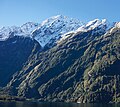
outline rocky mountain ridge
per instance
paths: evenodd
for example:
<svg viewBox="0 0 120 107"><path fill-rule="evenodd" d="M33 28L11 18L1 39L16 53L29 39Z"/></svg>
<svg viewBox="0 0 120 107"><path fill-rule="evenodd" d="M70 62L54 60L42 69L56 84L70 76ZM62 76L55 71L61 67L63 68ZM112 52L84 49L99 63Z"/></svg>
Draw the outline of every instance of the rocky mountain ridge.
<svg viewBox="0 0 120 107"><path fill-rule="evenodd" d="M20 36L14 33L9 33L8 38L6 39L1 39L0 44L0 51L1 49L0 58L0 72L1 78L0 76L1 85L10 95L28 98L31 99L36 99L42 101L64 101L68 102L91 103L101 103L120 102L120 71L119 67L120 63L120 26L119 21L113 24L109 24L107 20L103 19L103 20L96 19L85 24L83 24L79 21L68 20L66 17L60 16L55 16L49 19L48 19L41 24L35 24L37 28L36 27L34 31L30 26L29 30L29 26L23 27L24 31L28 29L27 36L25 35ZM3 37L5 33L1 33L1 38ZM6 79L2 78L6 75L8 75ZM32 26L34 29L34 23Z"/></svg>
<svg viewBox="0 0 120 107"><path fill-rule="evenodd" d="M105 32L113 26L113 24L107 23L109 22L105 19L102 20L96 19L85 24L84 24L80 21L76 19L69 18L65 16L59 15L55 16L54 16L47 19L40 24L32 22L30 22L26 23L19 27L15 26L9 27L4 27L0 29L0 41L3 41L8 39L12 37L13 36L15 36L30 37L31 39L35 39L43 48L46 46L51 47L52 44L54 46L60 39L64 39L69 32L72 33L82 32L86 32L93 29L98 28L100 29L99 33L103 33ZM98 33L98 30L97 31Z"/></svg>

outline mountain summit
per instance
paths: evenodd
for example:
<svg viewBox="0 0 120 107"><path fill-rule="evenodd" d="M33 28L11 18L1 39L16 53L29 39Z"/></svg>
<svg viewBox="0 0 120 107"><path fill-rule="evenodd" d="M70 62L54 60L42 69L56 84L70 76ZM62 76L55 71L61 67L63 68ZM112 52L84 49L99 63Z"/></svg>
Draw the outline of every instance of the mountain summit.
<svg viewBox="0 0 120 107"><path fill-rule="evenodd" d="M16 26L10 27L6 27L8 28L2 27L4 28L0 29L0 40L2 41L7 39L11 37L10 33L14 33L14 37L15 36L32 37L30 38L34 39L39 42L39 44L43 47L50 44L54 45L56 41L60 39L62 35L68 32L73 31L80 27L82 25L84 25L78 20L66 17L61 15L57 15L47 19L40 24L36 23L30 22L24 24L20 27L14 27Z"/></svg>
<svg viewBox="0 0 120 107"><path fill-rule="evenodd" d="M66 35L66 33L73 32L83 32L96 29L100 29L99 32L103 33L107 31L108 29L112 27L107 21L106 19L101 20L97 19L96 19L85 24L84 24L80 21L76 19L69 18L65 16L59 15L55 16L54 16L47 19L40 24L31 22L26 23L19 27L14 26L10 27L4 27L1 29L0 30L0 41L3 41L11 37L11 34L14 34L14 36L18 36L29 37L36 40L42 47L46 47L44 46L50 47L56 44L62 37ZM98 33L98 30L97 31Z"/></svg>

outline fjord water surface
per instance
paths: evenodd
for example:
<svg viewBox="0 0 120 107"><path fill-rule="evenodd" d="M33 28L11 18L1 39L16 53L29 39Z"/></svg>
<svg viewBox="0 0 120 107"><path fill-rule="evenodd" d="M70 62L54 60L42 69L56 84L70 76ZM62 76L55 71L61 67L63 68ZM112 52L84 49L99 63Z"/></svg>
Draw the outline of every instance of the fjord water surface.
<svg viewBox="0 0 120 107"><path fill-rule="evenodd" d="M59 103L55 102L57 103L43 102L0 102L0 107L120 107L120 104L84 104L70 103Z"/></svg>

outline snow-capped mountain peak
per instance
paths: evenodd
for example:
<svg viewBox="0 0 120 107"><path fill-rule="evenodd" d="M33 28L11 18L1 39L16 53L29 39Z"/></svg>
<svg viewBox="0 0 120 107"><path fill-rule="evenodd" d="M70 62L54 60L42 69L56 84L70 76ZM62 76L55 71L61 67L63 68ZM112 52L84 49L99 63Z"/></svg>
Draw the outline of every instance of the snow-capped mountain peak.
<svg viewBox="0 0 120 107"><path fill-rule="evenodd" d="M99 26L97 25L101 22L100 21L99 19L94 19L94 20L87 23L86 26L87 27L94 27Z"/></svg>
<svg viewBox="0 0 120 107"><path fill-rule="evenodd" d="M55 44L62 36L63 35L68 32L73 31L74 31L79 28L79 27L83 25L83 23L82 23L78 20L66 17L67 16L58 15L56 16L54 16L47 19L40 24L31 22L26 23L19 27L13 26L15 27L5 27L1 29L0 30L0 41L3 41L11 37L11 32L12 34L12 36L17 36L32 37L30 38L34 39L39 42L39 44L43 47L47 45L51 46L55 45Z"/></svg>
<svg viewBox="0 0 120 107"><path fill-rule="evenodd" d="M65 18L65 16L59 15L55 16L49 18L45 20L41 23L41 26L43 26L47 24L52 23L54 22Z"/></svg>
<svg viewBox="0 0 120 107"><path fill-rule="evenodd" d="M45 46L50 48L51 47L58 43L60 41L69 37L69 35L73 34L75 35L79 33L79 32L83 32L92 31L92 34L97 34L95 33L103 34L112 27L113 27L113 24L111 24L105 19L99 20L101 19L95 19L91 21L87 22L89 23L84 24L80 21L76 19L65 17L67 16L58 15L56 16L54 16L47 19L40 24L38 23L30 22L26 23L19 27L14 26L12 27L4 27L1 29L0 30L0 41L3 41L11 37L11 32L12 34L12 36L20 36L29 37L33 39L34 39L39 42L39 43L42 47L46 47ZM118 27L120 27L120 24L118 23L115 25Z"/></svg>
<svg viewBox="0 0 120 107"><path fill-rule="evenodd" d="M32 33L34 29L35 29L40 25L37 23L32 22L28 22L24 24L20 27L23 33L24 32L25 34L29 34Z"/></svg>
<svg viewBox="0 0 120 107"><path fill-rule="evenodd" d="M20 28L19 27L13 26L11 27L4 27L0 29L0 41L3 41L9 38L11 33L14 32L18 32L16 31Z"/></svg>
<svg viewBox="0 0 120 107"><path fill-rule="evenodd" d="M81 32L85 32L92 31L92 35L97 34L103 34L107 32L108 30L114 26L114 23L110 23L106 20L108 19L101 19L103 20L97 19L93 19L95 20L90 21L87 23L79 27L77 30L68 32L66 34L62 35L62 38L56 43L59 43L63 40L70 37L72 33L72 36L74 36L80 33ZM119 24L118 25L119 27Z"/></svg>
<svg viewBox="0 0 120 107"><path fill-rule="evenodd" d="M69 18L65 16L59 15L51 17L50 18L42 22L40 26L33 32L33 37L39 42L42 47L47 46L45 45L50 45L50 43L52 47L58 39L59 40L63 34L68 33L66 32L74 31L78 28L83 25L79 20Z"/></svg>
<svg viewBox="0 0 120 107"><path fill-rule="evenodd" d="M0 29L0 41L3 41L11 37L11 33L15 34L14 35L14 36L18 35L16 36L22 36L27 37L27 36L31 37L31 35L32 31L38 27L40 25L37 23L29 22L27 23L26 23L19 27L15 26L8 27L4 27Z"/></svg>
<svg viewBox="0 0 120 107"><path fill-rule="evenodd" d="M92 30L94 30L93 33L94 35L97 31L97 33L104 33L114 26L114 24L113 23L109 23L106 19L99 20L101 19L96 19L92 21L90 21L86 24L80 27L76 30L76 34L78 32L86 32ZM99 29L97 29L98 27ZM97 30L95 30L96 28Z"/></svg>
<svg viewBox="0 0 120 107"><path fill-rule="evenodd" d="M115 24L115 27L120 28L120 22L119 22Z"/></svg>

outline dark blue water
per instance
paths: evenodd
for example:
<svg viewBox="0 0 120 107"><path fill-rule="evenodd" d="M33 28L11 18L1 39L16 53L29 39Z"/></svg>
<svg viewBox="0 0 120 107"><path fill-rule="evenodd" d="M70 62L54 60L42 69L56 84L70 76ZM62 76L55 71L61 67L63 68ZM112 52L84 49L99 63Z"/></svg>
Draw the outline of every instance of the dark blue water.
<svg viewBox="0 0 120 107"><path fill-rule="evenodd" d="M120 104L84 104L70 103L47 103L43 102L45 103L41 102L43 103L31 102L0 102L0 107L120 107Z"/></svg>

